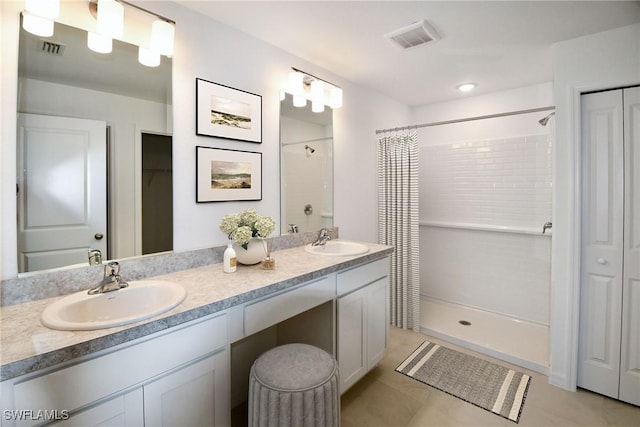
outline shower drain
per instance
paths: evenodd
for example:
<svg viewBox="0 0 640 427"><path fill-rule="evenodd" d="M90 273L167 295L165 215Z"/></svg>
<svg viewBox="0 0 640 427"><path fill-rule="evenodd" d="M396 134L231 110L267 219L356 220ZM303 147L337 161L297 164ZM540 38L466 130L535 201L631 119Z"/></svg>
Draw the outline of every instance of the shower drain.
<svg viewBox="0 0 640 427"><path fill-rule="evenodd" d="M470 326L471 324L472 323L466 320L459 320L458 323L465 326Z"/></svg>

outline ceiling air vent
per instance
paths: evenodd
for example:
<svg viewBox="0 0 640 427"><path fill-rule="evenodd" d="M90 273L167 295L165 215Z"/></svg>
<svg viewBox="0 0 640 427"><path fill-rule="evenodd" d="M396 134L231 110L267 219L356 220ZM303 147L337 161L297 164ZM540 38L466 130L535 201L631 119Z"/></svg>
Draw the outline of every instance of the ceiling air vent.
<svg viewBox="0 0 640 427"><path fill-rule="evenodd" d="M408 49L420 46L440 39L439 35L436 32L424 19L415 23L388 33L384 36L401 49Z"/></svg>
<svg viewBox="0 0 640 427"><path fill-rule="evenodd" d="M41 50L42 52L60 56L61 55L62 55L65 48L65 45L45 40L41 40L42 44Z"/></svg>

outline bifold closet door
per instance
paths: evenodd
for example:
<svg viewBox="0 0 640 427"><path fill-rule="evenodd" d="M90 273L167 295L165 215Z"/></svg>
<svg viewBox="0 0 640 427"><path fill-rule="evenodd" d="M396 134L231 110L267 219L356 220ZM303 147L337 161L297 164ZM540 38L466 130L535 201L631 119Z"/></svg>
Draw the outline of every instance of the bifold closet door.
<svg viewBox="0 0 640 427"><path fill-rule="evenodd" d="M640 86L623 90L624 113L625 169L625 210L624 235L623 290L620 375L619 399L640 406Z"/></svg>
<svg viewBox="0 0 640 427"><path fill-rule="evenodd" d="M595 93L582 96L582 234L578 386L640 406L640 98L640 87Z"/></svg>
<svg viewBox="0 0 640 427"><path fill-rule="evenodd" d="M582 237L580 307L578 386L618 399L621 339L623 244L624 190L623 121L622 90L582 95Z"/></svg>

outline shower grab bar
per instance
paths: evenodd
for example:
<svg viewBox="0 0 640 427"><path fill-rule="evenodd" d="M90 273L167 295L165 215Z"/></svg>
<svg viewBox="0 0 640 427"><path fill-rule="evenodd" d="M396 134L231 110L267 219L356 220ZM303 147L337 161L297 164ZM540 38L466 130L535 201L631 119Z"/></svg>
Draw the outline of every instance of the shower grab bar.
<svg viewBox="0 0 640 427"><path fill-rule="evenodd" d="M481 224L463 223L428 221L419 221L419 227L433 227L442 228L461 229L483 231L487 231L517 234L542 236L547 237L551 237L552 233L541 234L539 228L531 228L493 225Z"/></svg>

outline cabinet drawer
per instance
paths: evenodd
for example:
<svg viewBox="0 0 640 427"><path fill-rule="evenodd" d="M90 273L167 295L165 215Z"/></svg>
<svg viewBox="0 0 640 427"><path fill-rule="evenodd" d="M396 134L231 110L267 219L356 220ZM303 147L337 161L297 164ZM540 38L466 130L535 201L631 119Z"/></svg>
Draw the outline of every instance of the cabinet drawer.
<svg viewBox="0 0 640 427"><path fill-rule="evenodd" d="M335 294L335 290L333 282L329 276L316 281L296 288L245 306L244 311L244 335L250 335L333 299Z"/></svg>
<svg viewBox="0 0 640 427"><path fill-rule="evenodd" d="M372 262L363 266L357 267L350 270L338 273L337 278L337 292L338 296L346 294L375 281L390 274L390 257L385 257L387 258Z"/></svg>
<svg viewBox="0 0 640 427"><path fill-rule="evenodd" d="M109 395L142 382L194 359L213 352L227 344L227 322L226 313L203 321L192 323L175 331L162 334L154 338L143 338L143 341L122 349L55 371L17 383L14 387L15 409L52 410L74 410Z"/></svg>

